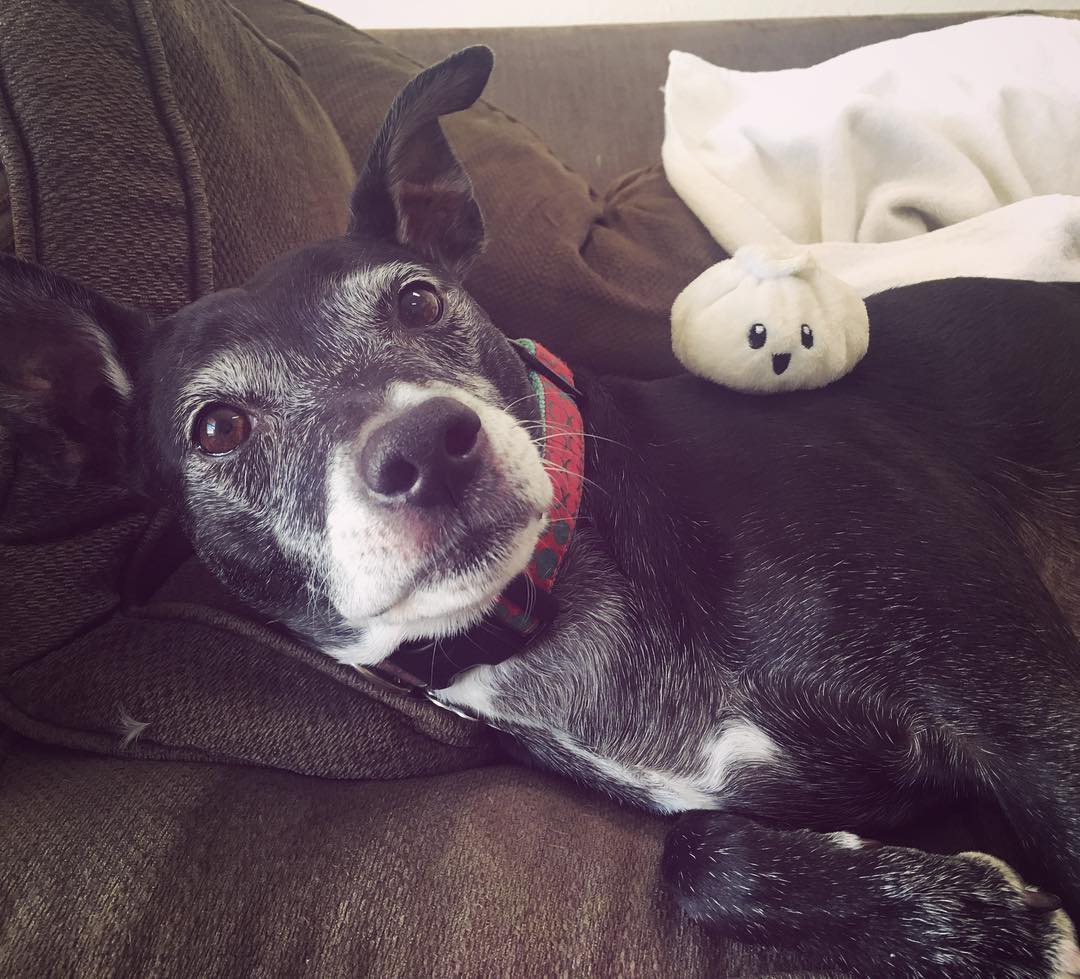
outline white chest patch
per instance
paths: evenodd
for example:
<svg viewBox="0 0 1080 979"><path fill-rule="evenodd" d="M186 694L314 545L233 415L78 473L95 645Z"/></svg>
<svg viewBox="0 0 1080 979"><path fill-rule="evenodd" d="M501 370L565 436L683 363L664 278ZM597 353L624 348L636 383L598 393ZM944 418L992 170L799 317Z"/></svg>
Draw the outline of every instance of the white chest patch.
<svg viewBox="0 0 1080 979"><path fill-rule="evenodd" d="M646 792L657 810L668 813L719 807L733 776L748 767L776 765L781 760L782 751L770 737L752 722L743 718L732 718L722 725L716 735L706 738L689 765L680 765L680 772L646 766L600 754L583 745L569 733L531 717L512 715L502 711L497 691L509 664L481 666L467 672L450 687L441 692L440 699L468 709L496 724L505 721L541 732L555 741L565 751L589 766L601 778ZM669 747L673 758L686 757L686 752L674 744Z"/></svg>
<svg viewBox="0 0 1080 979"><path fill-rule="evenodd" d="M689 774L680 774L634 765L629 765L597 756L579 747L573 749L566 738L559 737L560 742L584 759L588 759L596 770L608 778L645 790L658 810L669 813L718 807L733 775L751 765L766 765L775 763L781 755L779 747L754 724L744 719L735 719L725 724L717 736L706 740L700 750L698 767Z"/></svg>

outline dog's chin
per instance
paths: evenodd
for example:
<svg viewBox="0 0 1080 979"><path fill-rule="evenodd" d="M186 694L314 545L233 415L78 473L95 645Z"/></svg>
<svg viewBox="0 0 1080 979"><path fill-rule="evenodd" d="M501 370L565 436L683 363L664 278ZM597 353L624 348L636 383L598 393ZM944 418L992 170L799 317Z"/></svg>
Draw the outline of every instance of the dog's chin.
<svg viewBox="0 0 1080 979"><path fill-rule="evenodd" d="M528 564L545 521L544 517L534 517L522 527L501 537L493 536L480 543L464 544L430 557L414 578L415 583L408 593L381 613L373 623L424 630L424 637L449 634L448 624L463 619L474 621L488 611L506 587Z"/></svg>
<svg viewBox="0 0 1080 979"><path fill-rule="evenodd" d="M386 659L401 643L415 639L438 638L461 633L479 622L492 608L509 583L526 568L547 520L545 515L531 517L523 526L502 535L494 534L481 543L429 555L409 577L410 585L375 613L361 618L345 616L357 633L356 641L324 651L340 661L353 665L370 665Z"/></svg>

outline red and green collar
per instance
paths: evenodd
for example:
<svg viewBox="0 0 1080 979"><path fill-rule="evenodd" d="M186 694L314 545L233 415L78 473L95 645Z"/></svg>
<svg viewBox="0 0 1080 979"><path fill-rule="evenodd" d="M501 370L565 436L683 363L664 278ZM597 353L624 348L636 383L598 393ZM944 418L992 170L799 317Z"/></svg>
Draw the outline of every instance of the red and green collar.
<svg viewBox="0 0 1080 979"><path fill-rule="evenodd" d="M528 370L542 426L542 436L537 441L554 492L546 524L525 570L511 581L486 619L465 633L436 641L421 640L403 645L386 660L368 670L398 688L423 693L448 687L459 673L479 664L496 664L521 651L542 632L558 611L552 590L575 529L581 501L585 451L581 405L585 399L574 384L573 373L565 363L534 341L523 339L512 342Z"/></svg>
<svg viewBox="0 0 1080 979"><path fill-rule="evenodd" d="M540 441L542 460L553 487L553 501L548 511L548 521L525 570L500 596L493 615L503 624L524 636L534 636L547 621L539 607L545 601L538 597L550 595L575 527L581 500L584 463L584 439L579 401L581 394L573 385L573 376L568 366L544 348L530 340L517 340L516 344L530 368L529 376L539 408L543 434Z"/></svg>

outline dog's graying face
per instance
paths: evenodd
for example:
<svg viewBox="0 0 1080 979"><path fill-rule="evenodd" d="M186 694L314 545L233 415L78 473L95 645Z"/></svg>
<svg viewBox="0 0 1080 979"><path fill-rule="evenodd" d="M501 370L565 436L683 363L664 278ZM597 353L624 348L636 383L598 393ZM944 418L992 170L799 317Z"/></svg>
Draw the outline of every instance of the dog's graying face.
<svg viewBox="0 0 1080 979"><path fill-rule="evenodd" d="M158 360L172 380L155 394L168 456L174 464L166 479L179 497L192 539L205 562L246 599L346 659L375 655L382 645L371 641L372 626L394 634L437 635L477 616L527 563L552 493L529 427L535 405L520 361L458 282L405 252L358 241L314 247L269 268L245 289L211 295L165 324Z"/></svg>
<svg viewBox="0 0 1080 979"><path fill-rule="evenodd" d="M0 419L47 464L68 474L89 466L116 474L138 468L145 491L175 501L200 558L243 600L349 663L376 662L407 638L445 634L476 621L529 560L553 493L536 444L537 407L521 360L460 283L482 245L483 227L469 181L445 141L437 117L475 102L491 69L490 51L473 47L415 78L394 102L353 195L351 228L343 238L302 249L275 262L243 287L210 294L157 325L59 277L8 258L0 268L0 314L17 354L0 376Z"/></svg>

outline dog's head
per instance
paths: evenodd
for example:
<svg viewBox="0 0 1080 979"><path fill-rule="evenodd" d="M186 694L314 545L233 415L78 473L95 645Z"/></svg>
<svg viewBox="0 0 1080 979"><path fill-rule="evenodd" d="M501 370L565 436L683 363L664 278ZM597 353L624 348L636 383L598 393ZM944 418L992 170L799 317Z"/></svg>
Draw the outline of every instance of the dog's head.
<svg viewBox="0 0 1080 979"><path fill-rule="evenodd" d="M348 662L375 662L405 638L445 634L473 623L528 562L551 500L551 486L534 440L537 406L519 356L462 286L464 274L483 246L483 225L470 182L441 132L439 116L471 106L485 85L493 60L485 47L464 50L416 77L394 101L353 193L347 235L285 256L241 288L217 291L158 323L44 270L5 257L0 264L0 320L6 355L0 359L0 421L13 432L19 449L70 481L91 472L174 502L202 561L246 602Z"/></svg>

